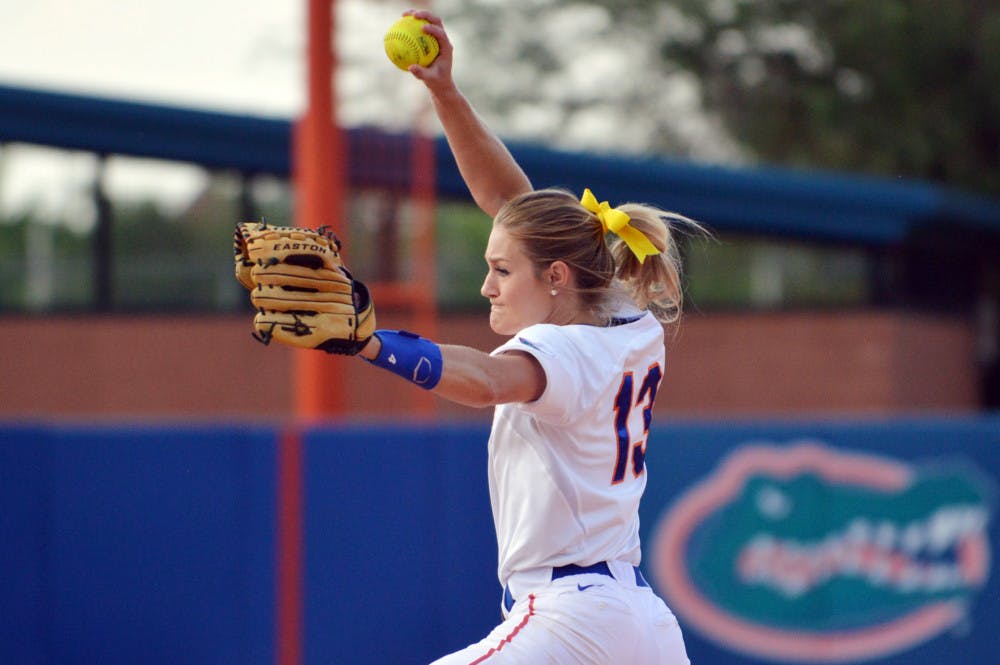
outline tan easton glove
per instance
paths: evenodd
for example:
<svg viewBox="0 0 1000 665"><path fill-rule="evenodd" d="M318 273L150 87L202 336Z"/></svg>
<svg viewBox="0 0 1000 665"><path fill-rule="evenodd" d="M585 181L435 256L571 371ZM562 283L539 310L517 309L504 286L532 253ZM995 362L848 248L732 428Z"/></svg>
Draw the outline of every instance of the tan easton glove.
<svg viewBox="0 0 1000 665"><path fill-rule="evenodd" d="M375 330L375 313L368 289L344 268L340 255L340 242L326 226L316 229L268 226L264 223L250 222L237 225L234 237L235 274L238 280L251 291L251 300L257 311L254 320L254 337L266 345L273 340L295 347L317 349L336 354L355 355L363 348Z"/></svg>

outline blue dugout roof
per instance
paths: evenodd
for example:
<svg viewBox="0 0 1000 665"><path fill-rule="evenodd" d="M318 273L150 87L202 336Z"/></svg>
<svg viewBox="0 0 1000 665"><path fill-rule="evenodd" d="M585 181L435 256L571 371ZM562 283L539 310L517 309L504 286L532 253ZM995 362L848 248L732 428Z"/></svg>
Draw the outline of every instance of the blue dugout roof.
<svg viewBox="0 0 1000 665"><path fill-rule="evenodd" d="M556 151L533 145L510 143L510 149L536 186L563 186L577 192L590 186L602 200L647 202L698 219L716 231L801 238L805 240L880 245L898 244L922 228L952 230L1000 240L1000 202L921 182L769 168L732 168L661 159L620 157ZM292 121L4 86L0 86L0 142L22 142L75 150L197 163L211 169L232 169L247 173L269 173L286 176L290 173ZM353 186L407 187L410 137L372 129L347 130L348 176ZM443 137L435 140L439 196L468 199L469 195Z"/></svg>

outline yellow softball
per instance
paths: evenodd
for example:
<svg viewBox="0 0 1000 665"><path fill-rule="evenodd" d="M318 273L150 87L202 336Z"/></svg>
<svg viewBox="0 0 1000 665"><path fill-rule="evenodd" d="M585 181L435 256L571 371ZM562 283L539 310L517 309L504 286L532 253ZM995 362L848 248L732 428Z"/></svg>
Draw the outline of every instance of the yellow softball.
<svg viewBox="0 0 1000 665"><path fill-rule="evenodd" d="M389 59L399 68L404 71L408 70L409 66L416 64L426 67L432 63L439 53L439 44L434 37L423 32L422 27L427 21L407 15L395 22L389 29L385 35L384 42L385 51Z"/></svg>

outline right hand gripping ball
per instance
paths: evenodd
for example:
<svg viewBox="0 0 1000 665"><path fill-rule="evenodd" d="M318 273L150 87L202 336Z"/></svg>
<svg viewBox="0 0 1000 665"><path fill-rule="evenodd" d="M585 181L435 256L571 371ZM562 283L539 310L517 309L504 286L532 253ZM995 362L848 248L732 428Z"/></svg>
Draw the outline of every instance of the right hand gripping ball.
<svg viewBox="0 0 1000 665"><path fill-rule="evenodd" d="M432 63L439 53L439 46L437 41L434 37L423 32L422 27L427 21L407 15L395 22L389 29L384 38L385 51L389 59L401 70L407 71L410 66L416 64L426 67Z"/></svg>

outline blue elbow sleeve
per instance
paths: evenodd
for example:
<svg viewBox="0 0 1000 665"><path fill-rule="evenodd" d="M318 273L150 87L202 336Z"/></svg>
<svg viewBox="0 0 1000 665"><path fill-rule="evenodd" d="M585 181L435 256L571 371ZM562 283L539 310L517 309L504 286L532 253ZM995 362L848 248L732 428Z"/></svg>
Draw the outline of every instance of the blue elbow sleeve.
<svg viewBox="0 0 1000 665"><path fill-rule="evenodd" d="M375 334L381 342L381 348L377 358L373 360L365 359L370 363L394 373L420 387L429 390L434 388L440 380L442 372L442 356L440 348L437 344L418 335L404 330L376 330Z"/></svg>

